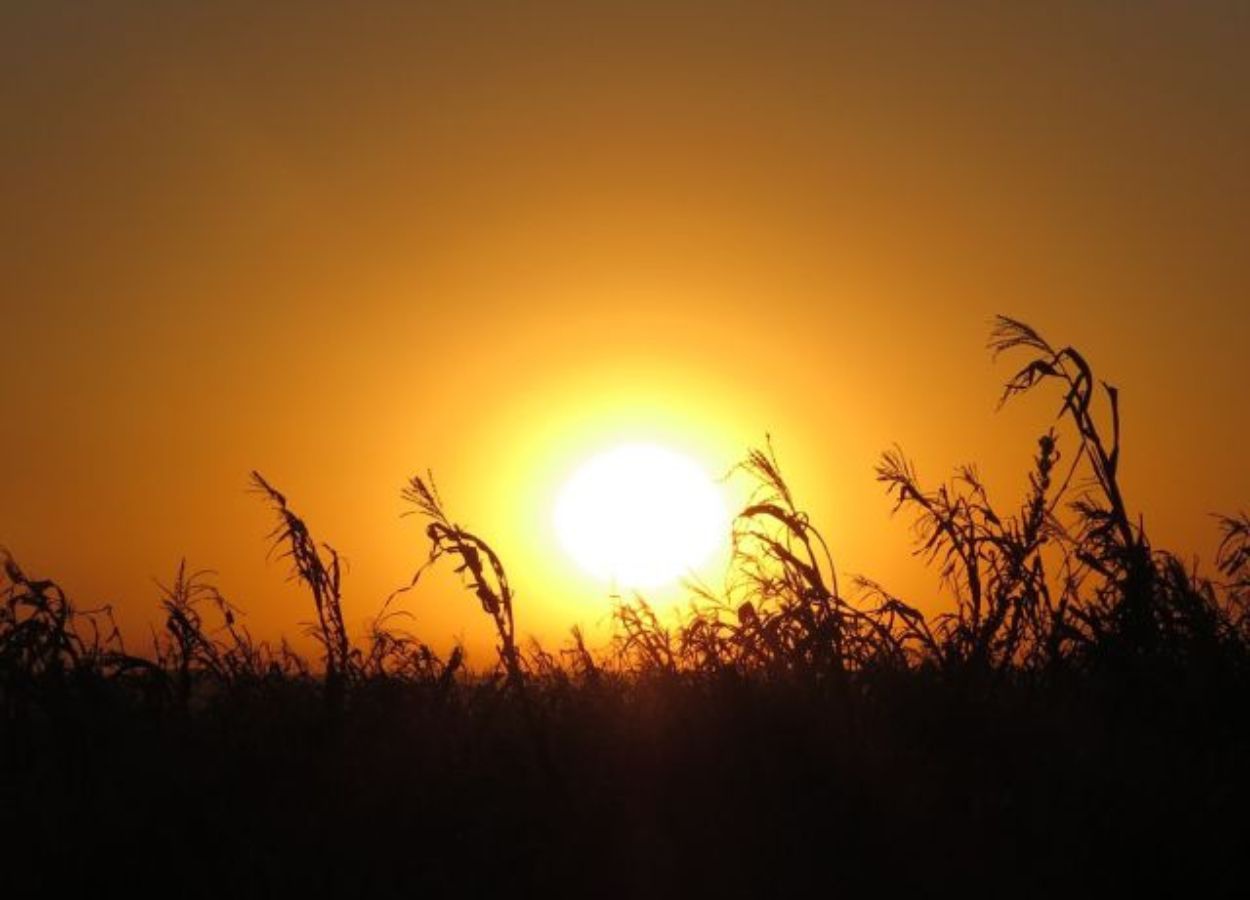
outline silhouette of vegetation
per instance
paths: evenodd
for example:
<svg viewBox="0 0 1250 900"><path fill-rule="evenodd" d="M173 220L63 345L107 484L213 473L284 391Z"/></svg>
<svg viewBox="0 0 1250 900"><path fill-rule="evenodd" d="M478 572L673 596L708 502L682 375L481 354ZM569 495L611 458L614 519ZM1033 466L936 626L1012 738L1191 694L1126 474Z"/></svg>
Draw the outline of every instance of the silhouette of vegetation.
<svg viewBox="0 0 1250 900"><path fill-rule="evenodd" d="M3 861L16 889L44 890L104 870L120 882L146 882L159 870L185 894L368 894L545 892L645 896L685 893L784 894L809 886L933 893L936 883L1010 884L1016 893L1232 890L1244 886L1239 833L1216 824L1249 808L1250 516L1222 515L1212 575L1152 544L1121 483L1120 396L1073 347L1052 345L1026 323L999 316L989 336L992 354L1023 357L1001 399L1054 389L1059 412L1040 435L1019 505L997 505L974 465L959 467L947 483L927 485L900 447L884 452L875 471L889 501L912 518L916 553L938 571L945 604L930 615L871 578L839 579L830 546L791 492L770 440L735 469L755 490L732 524L732 560L723 590L691 583L689 610L669 620L640 595L614 598L612 642L596 652L577 627L559 650L517 641L516 598L501 558L484 539L451 520L431 477L412 477L402 496L425 521L426 560L355 638L345 623L341 560L258 472L250 484L278 519L269 541L311 596L319 661L254 640L207 572L181 564L156 599L163 618L151 659L128 653L107 607L79 611L53 581L30 578L6 551L0 620L0 831L26 836ZM495 629L498 660L489 672L469 672L459 645L444 660L416 634L412 614L395 603L446 559Z"/></svg>
<svg viewBox="0 0 1250 900"><path fill-rule="evenodd" d="M208 579L212 573L206 570L189 572L184 559L179 565L175 578L169 586L159 585L161 593L160 605L166 616L164 635L154 635L155 660L159 670L172 678L179 703L184 707L190 703L193 687L210 682L222 687L261 678L272 663L267 646L254 643L247 629L236 622L237 611ZM218 636L208 629L202 610L207 605L221 617L224 637Z"/></svg>
<svg viewBox="0 0 1250 900"><path fill-rule="evenodd" d="M459 560L456 572L465 576L484 612L491 616L499 639L499 660L510 685L518 689L524 686L524 669L520 653L516 645L513 612L513 594L501 561L493 549L481 538L451 522L444 513L441 499L431 477L428 483L415 475L403 493L404 499L416 506L416 511L430 519L425 530L431 548L426 564L415 574L409 588L416 585L423 571L446 555Z"/></svg>
<svg viewBox="0 0 1250 900"><path fill-rule="evenodd" d="M285 497L275 489L257 472L252 471L253 488L268 498L280 521L270 536L275 549L285 544L287 548L281 555L291 560L294 577L306 585L312 594L317 622L309 627L309 633L322 645L327 693L336 694L341 690L343 681L359 675L359 652L352 648L343 617L341 591L341 565L338 553L328 544L317 545L304 522L289 508Z"/></svg>

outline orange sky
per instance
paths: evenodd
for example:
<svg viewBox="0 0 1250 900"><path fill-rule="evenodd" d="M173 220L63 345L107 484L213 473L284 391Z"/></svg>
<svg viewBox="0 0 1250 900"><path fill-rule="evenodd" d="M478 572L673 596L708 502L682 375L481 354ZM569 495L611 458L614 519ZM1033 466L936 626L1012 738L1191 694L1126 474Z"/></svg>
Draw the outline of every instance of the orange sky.
<svg viewBox="0 0 1250 900"><path fill-rule="evenodd" d="M0 260L7 367L0 389L8 436L0 455L0 539L32 573L60 579L84 605L111 600L138 644L180 556L210 568L260 636L294 633L312 610L264 552L270 514L245 488L248 470L258 467L349 561L348 621L363 622L425 555L419 523L399 517L405 478L432 467L453 515L496 544L514 573L520 630L557 638L567 624L603 621L605 600L554 554L548 522L550 492L586 453L615 439L664 439L722 471L770 431L799 496L823 526L842 571L872 574L931 609L935 578L908 556L908 520L895 518L871 470L881 451L898 441L930 481L975 460L1008 506L1021 494L1034 441L1055 407L1037 397L994 413L1007 362L993 366L983 348L991 314L1004 311L1082 349L1123 392L1125 488L1157 541L1210 559L1216 532L1207 514L1250 504L1244 405L1250 314L1250 12L1243 3L1087 3L1004 10L1001 4L663 3L438 4L66 3L8 2L0 14L0 189L5 211ZM408 600L423 636L442 646L455 635L484 648L487 624L471 601L433 586Z"/></svg>

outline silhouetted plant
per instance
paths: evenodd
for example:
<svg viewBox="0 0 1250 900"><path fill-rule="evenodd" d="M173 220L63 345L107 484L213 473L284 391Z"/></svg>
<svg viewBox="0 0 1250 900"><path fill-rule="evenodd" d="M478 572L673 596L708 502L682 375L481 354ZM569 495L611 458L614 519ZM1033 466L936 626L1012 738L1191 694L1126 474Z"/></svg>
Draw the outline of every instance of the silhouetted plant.
<svg viewBox="0 0 1250 900"><path fill-rule="evenodd" d="M1060 534L1079 567L1073 565L1072 582L1086 586L1091 574L1095 582L1067 607L1087 656L1118 664L1158 657L1206 656L1226 641L1231 623L1214 585L1167 552L1153 550L1142 524L1131 519L1119 480L1120 440L1119 391L1102 381L1109 431L1100 424L1095 409L1095 376L1086 359L1072 347L1055 348L1029 326L1000 315L991 334L990 346L995 355L1022 347L1038 354L1007 382L1002 401L1047 382L1059 383L1064 398L1058 415L1075 427L1081 443L1064 487L1083 461L1090 475L1070 505L1077 517L1077 528Z"/></svg>
<svg viewBox="0 0 1250 900"><path fill-rule="evenodd" d="M55 679L71 672L84 672L105 675L138 661L126 655L122 638L108 606L89 610L76 610L60 587L53 580L29 578L6 549L1 549L5 580L0 605L0 672L29 679Z"/></svg>
<svg viewBox="0 0 1250 900"><path fill-rule="evenodd" d="M731 575L723 599L707 589L697 589L695 609L681 630L682 655L687 665L705 669L731 664L740 669L810 674L841 673L883 666L904 666L917 641L924 642L924 630L915 625L924 618L897 598L865 591L862 602L850 602L841 595L829 547L806 513L798 508L769 441L765 449L753 449L737 468L757 483L747 504L735 518L732 531Z"/></svg>
<svg viewBox="0 0 1250 900"><path fill-rule="evenodd" d="M1055 437L1052 431L1039 438L1039 449L1030 478L1030 493L1018 514L1006 516L996 512L975 466L962 466L952 481L929 491L921 486L914 467L897 448L884 454L876 475L896 502L895 509L915 509L916 553L939 566L942 581L954 597L955 609L938 615L932 627L941 664L993 669L1062 656L1067 609L1076 584L1065 580L1056 593L1049 584L1043 549L1063 533L1053 514L1052 471L1059 457Z"/></svg>
<svg viewBox="0 0 1250 900"><path fill-rule="evenodd" d="M570 645L561 650L561 655L568 659L575 675L584 681L593 682L599 677L599 667L595 660L593 655L587 647L582 629L575 625L570 628Z"/></svg>
<svg viewBox="0 0 1250 900"><path fill-rule="evenodd" d="M1233 516L1218 516L1223 536L1217 551L1217 564L1221 572L1229 579L1229 586L1231 590L1242 593L1250 589L1250 516L1243 512Z"/></svg>
<svg viewBox="0 0 1250 900"><path fill-rule="evenodd" d="M397 619L413 619L411 612L389 608L396 595L392 595L384 604L382 609L368 627L369 647L361 663L362 673L368 677L378 677L419 681L450 680L462 664L462 650L457 645L446 664L431 648L412 633L395 625Z"/></svg>
<svg viewBox="0 0 1250 900"><path fill-rule="evenodd" d="M1007 382L1000 403L1050 380L1058 383L1064 397L1058 416L1072 422L1080 439L1072 471L1086 461L1093 480L1070 505L1079 516L1079 529L1072 544L1078 561L1103 578L1106 586L1073 611L1101 640L1113 632L1137 647L1151 641L1152 566L1150 548L1144 531L1131 521L1118 478L1120 451L1119 391L1105 381L1101 382L1110 420L1110 436L1105 435L1095 413L1096 378L1084 356L1070 346L1056 349L1027 324L999 315L992 330L989 345L995 356L1021 347L1038 354Z"/></svg>
<svg viewBox="0 0 1250 900"><path fill-rule="evenodd" d="M1250 516L1243 512L1229 516L1217 516L1223 535L1217 551L1217 568L1227 580L1224 585L1226 593L1226 618L1238 637L1241 646L1250 648Z"/></svg>
<svg viewBox="0 0 1250 900"><path fill-rule="evenodd" d="M154 644L158 665L175 676L175 686L180 703L187 704L196 681L209 678L222 685L233 686L244 680L256 681L282 664L273 658L266 644L254 642L248 630L236 621L240 613L209 580L210 570L189 571L183 559L170 586L157 583L161 590L160 605L166 616L164 636L154 635ZM201 609L206 606L214 610L222 621L214 632L208 629Z"/></svg>
<svg viewBox="0 0 1250 900"><path fill-rule="evenodd" d="M558 654L547 650L536 637L531 636L528 641L528 651L526 655L526 668L532 678L538 680L549 688L555 685L566 685L570 680Z"/></svg>
<svg viewBox="0 0 1250 900"><path fill-rule="evenodd" d="M672 634L661 622L653 607L640 595L636 594L628 600L618 596L614 599L612 613L614 628L611 653L617 667L627 671L672 673L678 670L678 659Z"/></svg>
<svg viewBox="0 0 1250 900"><path fill-rule="evenodd" d="M500 662L510 685L522 690L524 683L523 661L516 645L512 590L502 563L495 551L481 538L455 524L447 517L432 477L427 482L418 476L413 476L403 492L403 498L416 507L416 511L427 518L426 535L431 544L427 560L415 573L407 589L416 585L423 572L444 556L450 556L459 562L454 571L463 576L484 611L491 616L499 642L497 649Z"/></svg>
<svg viewBox="0 0 1250 900"><path fill-rule="evenodd" d="M323 647L327 695L334 703L342 687L342 683L359 675L359 653L353 649L343 619L341 589L341 567L339 555L329 544L321 543L319 548L304 522L288 506L285 496L272 487L258 472L252 471L252 487L268 499L280 522L269 535L273 548L287 546L281 556L292 560L292 576L304 583L312 593L317 619L308 631Z"/></svg>

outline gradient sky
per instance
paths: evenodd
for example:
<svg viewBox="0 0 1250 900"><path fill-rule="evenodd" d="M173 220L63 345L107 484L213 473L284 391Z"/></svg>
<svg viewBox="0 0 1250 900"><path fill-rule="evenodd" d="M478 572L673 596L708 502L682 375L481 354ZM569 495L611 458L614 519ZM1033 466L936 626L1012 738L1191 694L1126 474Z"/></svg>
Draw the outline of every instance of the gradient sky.
<svg viewBox="0 0 1250 900"><path fill-rule="evenodd" d="M908 519L894 518L872 471L881 451L899 442L931 482L974 460L1007 507L1021 498L1029 459L1057 404L1038 396L994 412L1009 360L993 364L983 348L991 315L1006 312L1083 351L1123 393L1126 493L1158 543L1210 560L1217 534L1208 513L1250 505L1245 391L1250 333L1250 7L1243 3L644 3L75 3L7 1L0 12L0 193L4 206L0 293L7 365L0 394L8 435L0 454L0 539L33 574L58 578L84 606L112 600L136 645L156 619L156 579L169 580L180 558L210 568L260 637L294 633L312 609L265 553L269 514L245 483L258 467L350 562L345 603L350 624L362 623L425 556L420 523L400 517L405 478L432 467L452 514L498 546L517 583L519 629L553 639L576 620L593 629L607 611L602 592L554 554L548 519L550 493L588 451L618 439L663 439L723 471L770 431L797 493L826 532L841 570L872 575L933 609L934 576L909 557ZM485 647L486 623L471 601L435 585L408 598L423 637Z"/></svg>

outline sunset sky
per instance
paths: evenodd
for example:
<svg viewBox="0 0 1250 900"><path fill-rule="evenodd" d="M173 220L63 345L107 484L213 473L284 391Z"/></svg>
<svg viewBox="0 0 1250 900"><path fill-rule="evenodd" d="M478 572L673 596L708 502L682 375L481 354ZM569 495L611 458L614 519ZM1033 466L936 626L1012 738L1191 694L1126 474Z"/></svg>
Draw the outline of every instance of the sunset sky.
<svg viewBox="0 0 1250 900"><path fill-rule="evenodd" d="M569 624L602 625L608 592L560 553L551 521L555 494L582 460L623 441L652 441L685 453L718 476L770 433L795 492L828 538L841 573L867 573L932 610L936 576L909 556L910 532L872 476L880 453L898 442L930 484L975 461L1007 508L1022 498L1035 441L1058 409L1053 393L994 409L1013 360L992 362L984 347L992 315L1005 312L1082 351L1122 393L1125 490L1157 543L1210 562L1218 534L1209 513L1250 507L1245 390L1250 362L1250 7L1241 2L1020 4L846 3L93 3L7 2L0 13L0 193L4 207L0 294L7 366L0 394L8 435L0 454L0 540L32 575L57 578L84 607L112 601L133 644L144 646L158 593L183 556L215 577L258 636L295 635L312 608L265 545L272 515L246 485L258 468L349 562L345 607L358 627L426 556L424 534L399 497L408 477L432 469L451 514L498 548L517 586L518 631L558 642ZM490 625L446 577L404 597L422 635L440 647L461 636L484 661Z"/></svg>

